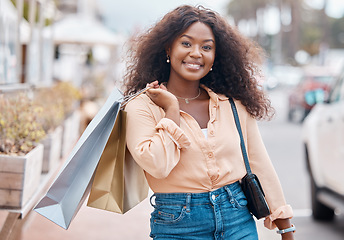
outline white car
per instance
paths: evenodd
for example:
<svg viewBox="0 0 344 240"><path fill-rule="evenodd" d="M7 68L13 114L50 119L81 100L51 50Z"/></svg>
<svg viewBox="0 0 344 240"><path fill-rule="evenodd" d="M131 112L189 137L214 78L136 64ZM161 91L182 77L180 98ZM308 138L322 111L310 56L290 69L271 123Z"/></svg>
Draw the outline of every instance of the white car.
<svg viewBox="0 0 344 240"><path fill-rule="evenodd" d="M309 171L311 183L311 194L313 215L314 219L321 220L333 220L336 210L344 211L344 70L337 80L331 91L329 98L326 102L316 104L303 123L303 140L305 148L307 167Z"/></svg>

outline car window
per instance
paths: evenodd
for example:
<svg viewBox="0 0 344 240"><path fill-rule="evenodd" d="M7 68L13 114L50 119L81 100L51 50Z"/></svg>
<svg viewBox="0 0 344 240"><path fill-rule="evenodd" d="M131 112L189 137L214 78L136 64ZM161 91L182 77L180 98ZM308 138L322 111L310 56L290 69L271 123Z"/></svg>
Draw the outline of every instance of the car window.
<svg viewBox="0 0 344 240"><path fill-rule="evenodd" d="M338 79L338 80L335 85L334 84L333 90L330 97L330 101L332 102L336 102L341 100L344 99L344 84L343 86L344 78L344 72L343 72Z"/></svg>

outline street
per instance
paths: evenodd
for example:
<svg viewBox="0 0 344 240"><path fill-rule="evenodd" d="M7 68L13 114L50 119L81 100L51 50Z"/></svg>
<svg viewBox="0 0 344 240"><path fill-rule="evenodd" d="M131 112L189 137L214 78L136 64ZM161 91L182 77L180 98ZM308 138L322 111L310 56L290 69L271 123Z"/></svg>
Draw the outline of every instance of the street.
<svg viewBox="0 0 344 240"><path fill-rule="evenodd" d="M271 159L274 165L281 182L285 195L287 201L293 208L295 216L292 221L295 225L297 229L296 235L296 239L329 240L344 240L344 215L336 216L335 221L331 222L317 222L312 219L311 212L311 205L309 179L304 157L304 151L301 137L302 133L302 124L290 123L287 120L287 90L277 89L269 93L272 103L276 110L276 117L271 121L264 121L259 123L262 136ZM258 224L261 239L275 240L280 239L274 231L265 230L260 220Z"/></svg>
<svg viewBox="0 0 344 240"><path fill-rule="evenodd" d="M287 202L293 207L295 216L292 220L297 229L296 236L297 240L344 240L344 215L337 216L335 221L327 223L313 221L311 215L310 194L308 174L306 170L301 139L301 125L287 122L287 91L278 89L270 92L272 103L276 110L276 117L271 121L263 121L259 123L262 136L273 163L278 174L284 191ZM67 231L59 227L36 213L32 214L31 219L22 234L21 240L39 240L43 239L58 240L62 239L75 240L83 239L88 240L106 240L110 239L121 240L125 239L134 240L149 239L149 220L151 209L148 199L124 215L115 214L110 212L99 210L84 206L80 210ZM260 240L279 240L282 238L274 231L270 231L263 226L263 220L257 221Z"/></svg>

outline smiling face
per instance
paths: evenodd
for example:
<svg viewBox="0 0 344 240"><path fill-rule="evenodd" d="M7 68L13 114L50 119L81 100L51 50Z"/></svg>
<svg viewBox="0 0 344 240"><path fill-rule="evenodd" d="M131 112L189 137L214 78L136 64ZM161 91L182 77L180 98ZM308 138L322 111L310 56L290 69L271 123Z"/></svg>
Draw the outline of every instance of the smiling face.
<svg viewBox="0 0 344 240"><path fill-rule="evenodd" d="M168 49L167 53L170 58L171 68L169 81L197 81L204 77L210 70L214 62L215 56L215 38L210 26L200 22L195 22L187 28L185 32L184 32L173 41L171 48Z"/></svg>

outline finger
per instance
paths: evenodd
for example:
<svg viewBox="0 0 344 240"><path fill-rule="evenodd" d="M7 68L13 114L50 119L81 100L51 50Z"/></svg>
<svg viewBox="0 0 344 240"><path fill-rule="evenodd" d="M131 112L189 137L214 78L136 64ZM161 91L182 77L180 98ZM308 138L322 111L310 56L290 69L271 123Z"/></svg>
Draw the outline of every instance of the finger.
<svg viewBox="0 0 344 240"><path fill-rule="evenodd" d="M146 87L156 88L157 84L158 86L158 81L157 80L150 83L148 83L147 82Z"/></svg>
<svg viewBox="0 0 344 240"><path fill-rule="evenodd" d="M160 84L160 88L167 91L167 89L165 85L164 84Z"/></svg>
<svg viewBox="0 0 344 240"><path fill-rule="evenodd" d="M159 87L159 82L157 80L153 82L154 86L154 88L159 88L160 86Z"/></svg>
<svg viewBox="0 0 344 240"><path fill-rule="evenodd" d="M159 84L157 80L154 81L150 83L150 84L155 87L158 86L159 86Z"/></svg>
<svg viewBox="0 0 344 240"><path fill-rule="evenodd" d="M146 91L150 93L148 94L154 95L159 94L161 91L161 89L157 88L151 88L148 90Z"/></svg>
<svg viewBox="0 0 344 240"><path fill-rule="evenodd" d="M154 96L150 91L152 89L150 89L146 91L146 95L150 98L152 99Z"/></svg>

